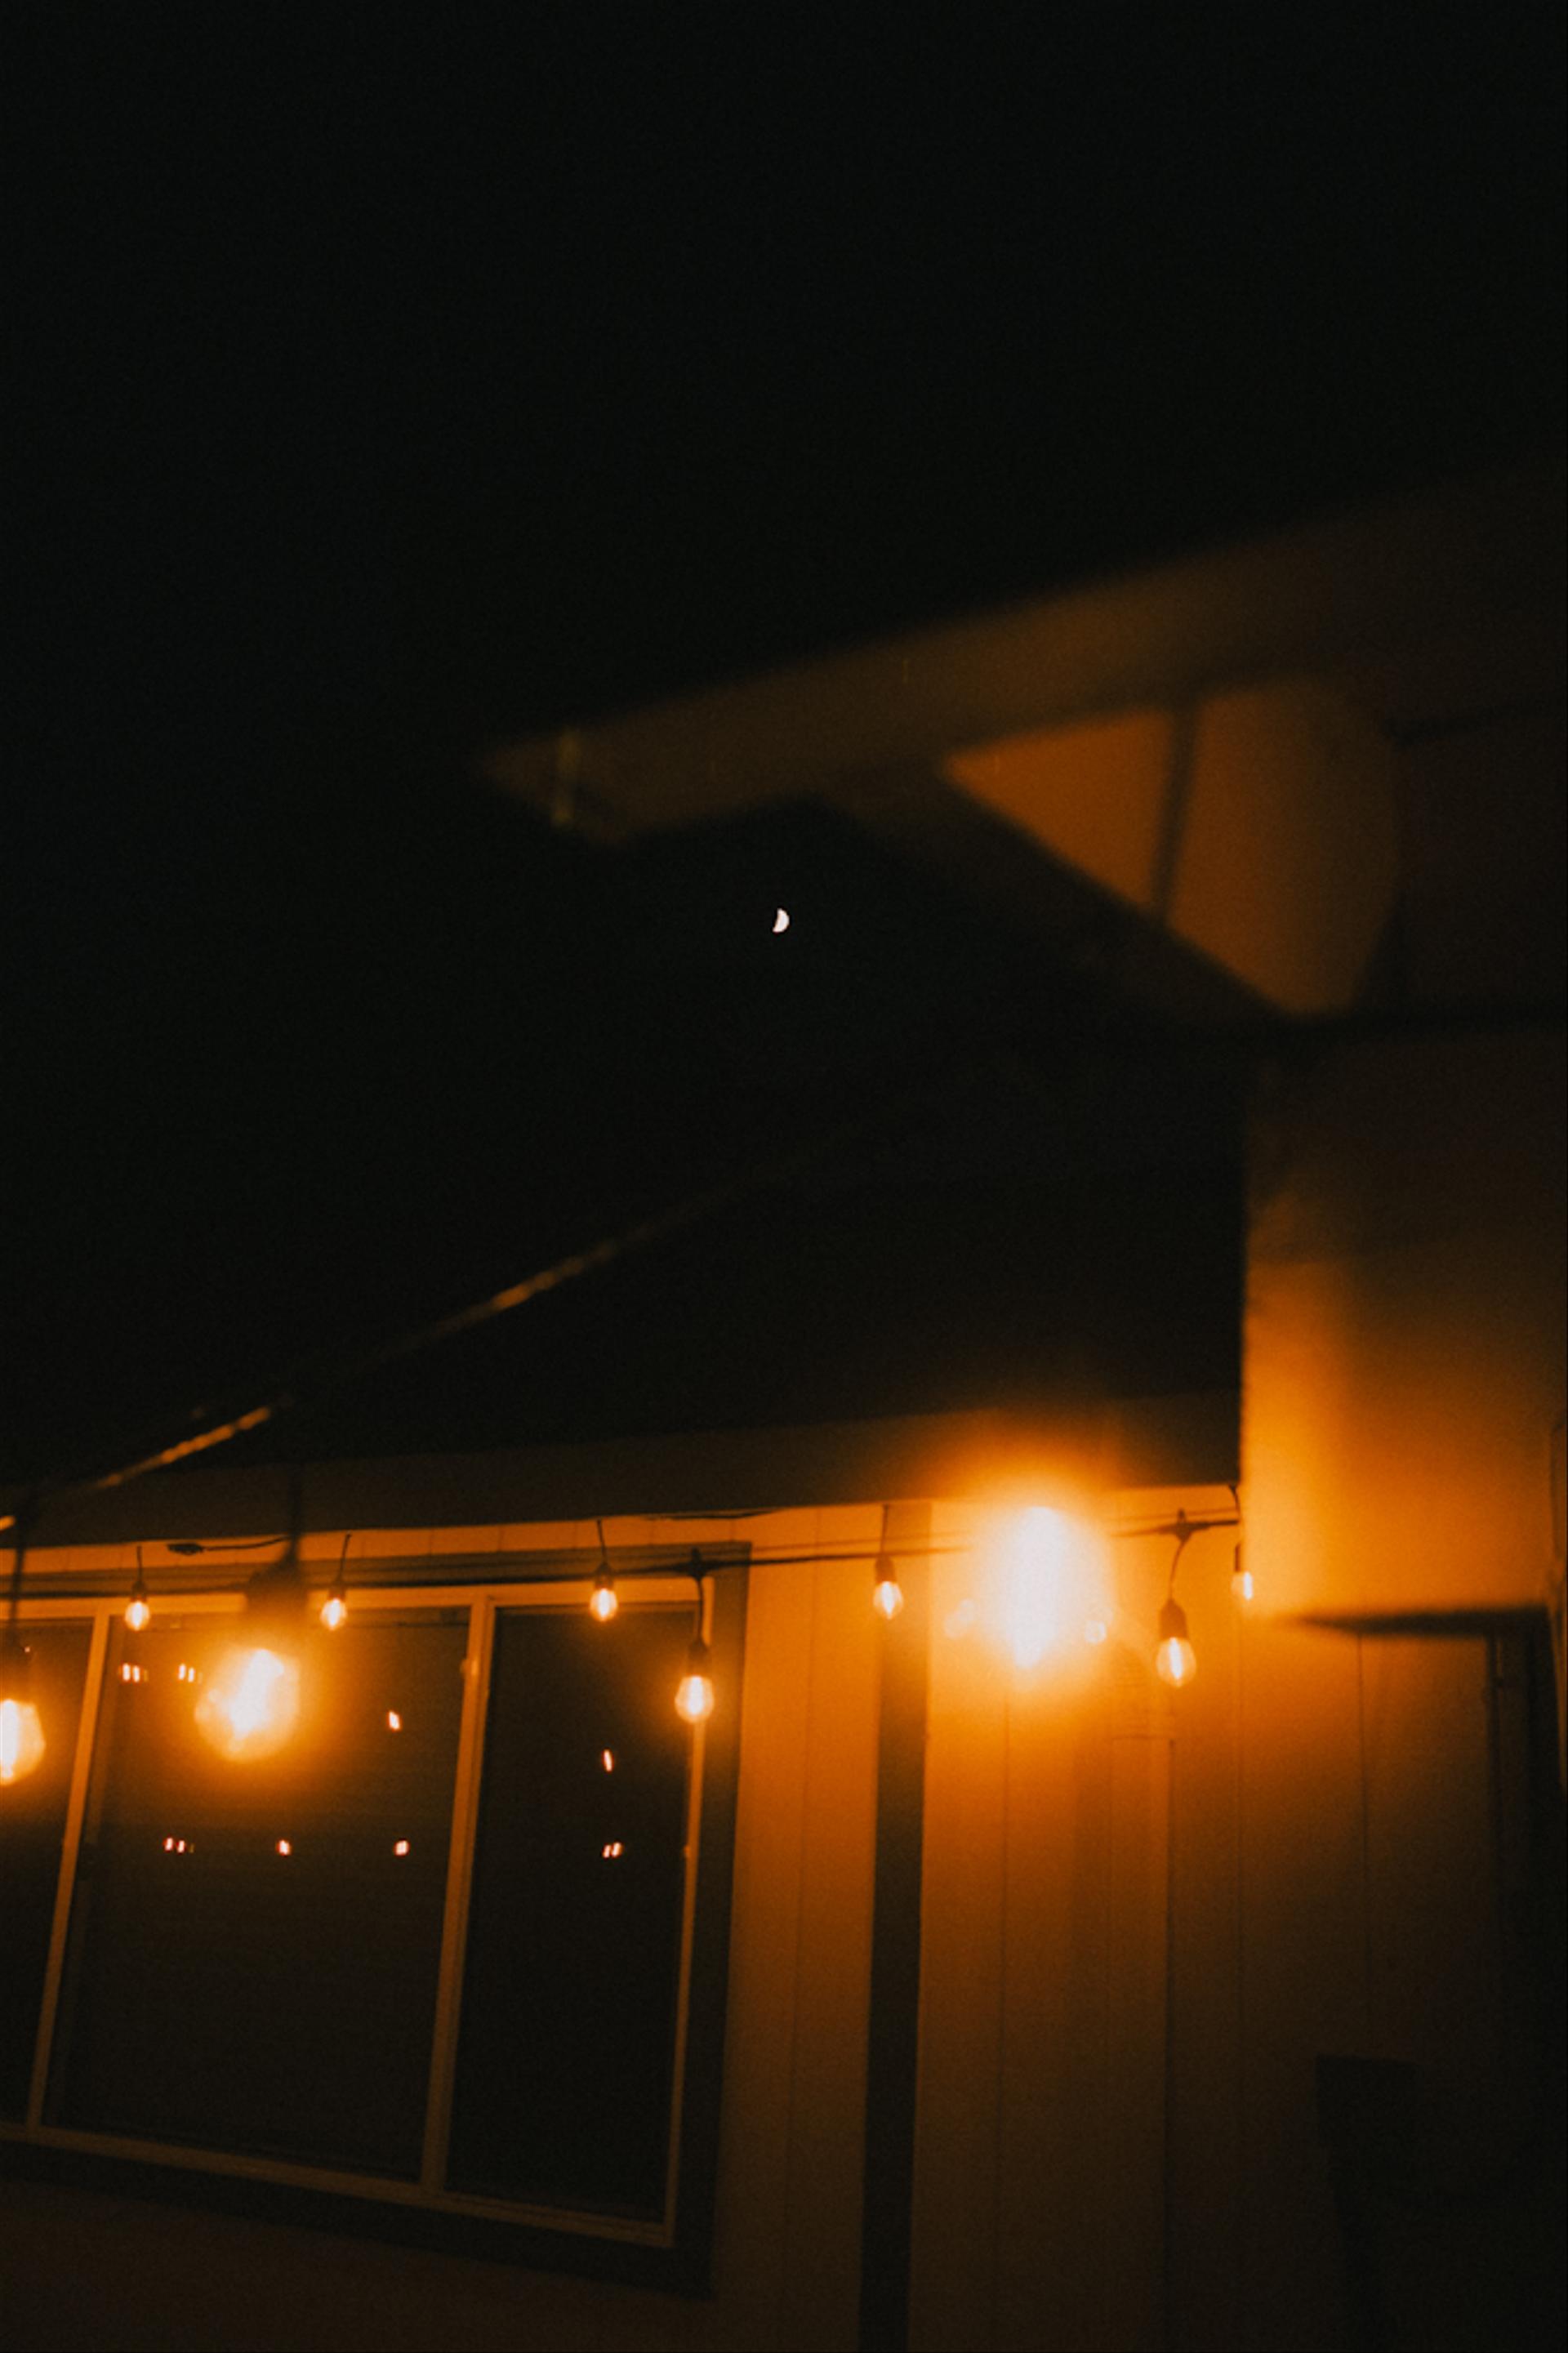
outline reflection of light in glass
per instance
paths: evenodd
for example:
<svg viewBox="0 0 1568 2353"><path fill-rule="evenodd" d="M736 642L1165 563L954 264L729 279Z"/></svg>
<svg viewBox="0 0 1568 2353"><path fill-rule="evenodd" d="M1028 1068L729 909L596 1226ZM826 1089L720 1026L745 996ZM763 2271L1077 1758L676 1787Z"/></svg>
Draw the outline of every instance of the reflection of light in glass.
<svg viewBox="0 0 1568 2353"><path fill-rule="evenodd" d="M236 1646L226 1651L216 1672L205 1687L195 1708L195 1725L220 1754L237 1762L267 1757L283 1746L295 1729L300 1707L299 1661L267 1648Z"/></svg>
<svg viewBox="0 0 1568 2353"><path fill-rule="evenodd" d="M403 1727L402 1719L399 1712L388 1710L386 1717L386 1723L388 1730L394 1732L399 1732Z"/></svg>
<svg viewBox="0 0 1568 2353"><path fill-rule="evenodd" d="M185 1855L194 1852L195 1841L183 1837L166 1836L163 1841L163 1849L167 1854Z"/></svg>
<svg viewBox="0 0 1568 2353"><path fill-rule="evenodd" d="M410 1841L406 1839L398 1839L394 1845L394 1855L400 1858L408 1856L410 1851Z"/></svg>
<svg viewBox="0 0 1568 2353"><path fill-rule="evenodd" d="M126 1662L121 1663L120 1670L120 1679L126 1683L141 1683L146 1680L146 1671L141 1663Z"/></svg>
<svg viewBox="0 0 1568 2353"><path fill-rule="evenodd" d="M605 1842L602 1848L602 1859L618 1859L624 1854L624 1846L621 1841Z"/></svg>
<svg viewBox="0 0 1568 2353"><path fill-rule="evenodd" d="M37 1704L24 1696L9 1695L0 1700L0 1786L8 1786L28 1776L41 1761L46 1745Z"/></svg>
<svg viewBox="0 0 1568 2353"><path fill-rule="evenodd" d="M291 1841L285 1838L276 1841L275 1851L280 1857L289 1857L293 1852Z"/></svg>
<svg viewBox="0 0 1568 2353"><path fill-rule="evenodd" d="M614 1754L610 1749L605 1748L601 1751L601 1762L604 1772L609 1773L615 1770L616 1761Z"/></svg>
<svg viewBox="0 0 1568 2353"><path fill-rule="evenodd" d="M960 1639L972 1632L976 1618L976 1607L973 1599L966 1598L959 1603L944 1620L944 1632L952 1639Z"/></svg>
<svg viewBox="0 0 1568 2353"><path fill-rule="evenodd" d="M179 1662L176 1672L177 1680L184 1683L193 1683L196 1681L197 1675L195 1668L187 1662Z"/></svg>

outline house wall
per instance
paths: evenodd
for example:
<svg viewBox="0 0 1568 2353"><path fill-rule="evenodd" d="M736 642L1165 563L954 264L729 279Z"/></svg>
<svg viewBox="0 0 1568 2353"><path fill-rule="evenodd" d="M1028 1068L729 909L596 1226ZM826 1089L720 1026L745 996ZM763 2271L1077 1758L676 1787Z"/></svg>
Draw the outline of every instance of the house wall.
<svg viewBox="0 0 1568 2353"><path fill-rule="evenodd" d="M1374 2250L1398 2342L1457 2345L1535 2341L1499 2316L1499 2282L1527 2277L1561 2229L1531 2237L1530 2168L1518 2166L1542 2065L1517 1906L1531 1899L1518 1843L1522 1700L1516 1683L1489 1687L1493 1659L1481 1634L1374 1639L1302 1628L1295 1613L1541 1605L1563 1574L1552 1539L1548 1457L1564 1389L1562 1039L1522 1032L1341 1046L1279 1078L1258 1109L1244 1384L1244 1496L1258 1599L1241 1614L1200 1585L1188 1601L1204 1670L1183 1701L1173 1789L1171 2344L1193 2348L1303 2348L1353 2339L1348 2242L1316 2083L1321 2057L1403 2063L1432 2106L1431 2148L1446 2149L1447 2205L1441 2217L1385 2196Z"/></svg>
<svg viewBox="0 0 1568 2353"><path fill-rule="evenodd" d="M870 1947L878 1653L864 1565L755 1566L750 1588L722 2140L712 2298L686 2300L123 2198L7 2180L0 2195L0 2344L28 2353L55 2348L409 2348L409 2353L573 2348L838 2348L856 2343L867 1992ZM779 1514L735 1527L760 1546L799 1551L875 1538L880 1514L873 1507ZM395 1533L396 1552L573 1545L584 1530L541 1526ZM726 1525L617 1522L616 1543L710 1541Z"/></svg>

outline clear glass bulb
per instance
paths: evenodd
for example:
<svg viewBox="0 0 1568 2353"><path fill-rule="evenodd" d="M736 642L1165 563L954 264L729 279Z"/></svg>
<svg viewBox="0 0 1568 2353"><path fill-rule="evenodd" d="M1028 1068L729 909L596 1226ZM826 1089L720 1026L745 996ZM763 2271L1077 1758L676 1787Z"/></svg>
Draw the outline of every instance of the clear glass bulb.
<svg viewBox="0 0 1568 2353"><path fill-rule="evenodd" d="M1162 1679L1173 1688L1180 1688L1192 1682L1196 1671L1195 1652L1190 1641L1181 1636L1171 1636L1161 1641L1156 1652L1156 1670Z"/></svg>
<svg viewBox="0 0 1568 2353"><path fill-rule="evenodd" d="M124 1612L124 1623L132 1632L142 1632L150 1624L153 1615L148 1597L144 1590L139 1586L133 1589Z"/></svg>
<svg viewBox="0 0 1568 2353"><path fill-rule="evenodd" d="M694 1726L706 1721L712 1714L715 1702L709 1651L706 1642L700 1636L690 1643L685 1672L677 1690L675 1704L677 1712L685 1722Z"/></svg>
<svg viewBox="0 0 1568 2353"><path fill-rule="evenodd" d="M886 1574L879 1578L873 1593L873 1607L885 1620L891 1620L903 1609L905 1598L896 1576Z"/></svg>
<svg viewBox="0 0 1568 2353"><path fill-rule="evenodd" d="M594 1588L588 1606L591 1613L600 1623L607 1623L618 1613L619 1603L613 1576L607 1569L601 1569L595 1577Z"/></svg>
<svg viewBox="0 0 1568 2353"><path fill-rule="evenodd" d="M300 1707L299 1660L267 1648L235 1645L226 1651L215 1674L205 1682L194 1715L198 1729L219 1754L234 1761L249 1761L272 1755L287 1742L296 1727Z"/></svg>
<svg viewBox="0 0 1568 2353"><path fill-rule="evenodd" d="M0 1700L0 1788L22 1779L36 1769L45 1754L46 1743L37 1704L24 1697L8 1696Z"/></svg>
<svg viewBox="0 0 1568 2353"><path fill-rule="evenodd" d="M1161 1609L1158 1625L1158 1643L1155 1655L1156 1672L1171 1688L1182 1688L1192 1681L1196 1672L1195 1652L1189 1638L1186 1614L1173 1599L1169 1599Z"/></svg>
<svg viewBox="0 0 1568 2353"><path fill-rule="evenodd" d="M323 1601L319 1615L321 1623L328 1631L336 1631L345 1623L349 1612L345 1596L335 1586L328 1594Z"/></svg>
<svg viewBox="0 0 1568 2353"><path fill-rule="evenodd" d="M676 1711L687 1723L694 1725L706 1721L713 1712L715 1697L711 1677L705 1673L689 1672L682 1678L676 1695Z"/></svg>

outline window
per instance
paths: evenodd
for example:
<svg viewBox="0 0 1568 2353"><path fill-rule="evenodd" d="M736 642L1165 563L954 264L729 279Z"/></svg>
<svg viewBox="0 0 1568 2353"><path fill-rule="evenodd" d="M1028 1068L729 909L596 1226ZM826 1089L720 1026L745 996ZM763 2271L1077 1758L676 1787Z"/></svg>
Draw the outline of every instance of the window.
<svg viewBox="0 0 1568 2353"><path fill-rule="evenodd" d="M336 2200L329 2216L395 2234L689 2285L700 2276L711 2221L745 1574L737 1557L705 1577L703 1600L725 1704L695 1736L671 1704L698 1611L689 1579L655 1575L623 1584L621 1611L608 1626L589 1617L582 1573L505 1587L357 1588L347 1624L307 1634L297 1730L275 1755L236 1765L215 1756L195 1728L195 1704L235 1633L232 1599L165 1600L139 1636L123 1628L119 1597L26 1629L50 1739L44 1767L0 1799L9 1919L0 2040L0 2132L14 2161L178 2168L195 2196L203 2172L256 2185L259 2202Z"/></svg>

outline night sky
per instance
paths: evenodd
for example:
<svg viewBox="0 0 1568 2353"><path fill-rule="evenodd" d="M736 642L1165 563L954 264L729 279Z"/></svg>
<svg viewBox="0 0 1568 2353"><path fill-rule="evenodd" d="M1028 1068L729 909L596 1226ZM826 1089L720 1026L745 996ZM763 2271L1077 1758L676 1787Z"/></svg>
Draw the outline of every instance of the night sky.
<svg viewBox="0 0 1568 2353"><path fill-rule="evenodd" d="M4 938L4 1468L29 1479L100 1464L207 1401L243 1404L293 1364L386 1335L886 1098L888 1139L550 1311L426 1380L342 1400L289 1443L471 1442L978 1401L1076 1365L1113 1384L1202 1387L1234 1366L1234 1136L1196 1080L1144 1064L1131 1118L1094 1007L823 811L788 810L621 854L554 835L471 781L483 744L1522 453L1562 430L1563 15L1558 9L866 9L33 7L5 11L14 586ZM838 1303L835 1346L797 1310Z"/></svg>

